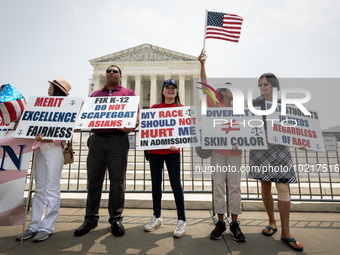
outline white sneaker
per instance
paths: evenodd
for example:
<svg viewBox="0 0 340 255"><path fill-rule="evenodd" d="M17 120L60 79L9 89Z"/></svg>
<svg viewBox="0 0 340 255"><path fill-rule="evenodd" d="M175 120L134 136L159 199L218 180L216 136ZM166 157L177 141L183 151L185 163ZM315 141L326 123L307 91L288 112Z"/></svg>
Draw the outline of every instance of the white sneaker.
<svg viewBox="0 0 340 255"><path fill-rule="evenodd" d="M152 216L154 217L150 220L148 224L144 226L145 231L146 231L150 232L155 230L161 227L163 227L163 224L162 217L156 218L156 216Z"/></svg>
<svg viewBox="0 0 340 255"><path fill-rule="evenodd" d="M178 222L175 230L173 234L173 236L179 238L183 236L185 232L186 222L182 220L178 220Z"/></svg>

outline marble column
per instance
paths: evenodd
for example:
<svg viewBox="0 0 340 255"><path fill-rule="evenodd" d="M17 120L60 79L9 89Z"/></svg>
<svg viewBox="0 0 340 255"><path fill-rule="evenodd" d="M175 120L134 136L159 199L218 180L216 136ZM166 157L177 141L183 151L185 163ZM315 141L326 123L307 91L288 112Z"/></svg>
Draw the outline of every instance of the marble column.
<svg viewBox="0 0 340 255"><path fill-rule="evenodd" d="M164 74L164 80L170 79L171 79L171 74ZM161 83L163 84L164 81Z"/></svg>
<svg viewBox="0 0 340 255"><path fill-rule="evenodd" d="M93 88L93 92L97 90L101 89L100 82L100 74L93 74L93 80L94 84Z"/></svg>
<svg viewBox="0 0 340 255"><path fill-rule="evenodd" d="M178 91L182 105L185 105L185 100L186 102L185 97L185 75L181 74L179 76Z"/></svg>
<svg viewBox="0 0 340 255"><path fill-rule="evenodd" d="M123 75L121 81L121 83L122 87L127 88L127 85L128 75Z"/></svg>
<svg viewBox="0 0 340 255"><path fill-rule="evenodd" d="M143 91L141 85L142 75L140 74L135 74L135 87L134 91L136 95L140 97L139 103L140 107L140 109L143 109Z"/></svg>
<svg viewBox="0 0 340 255"><path fill-rule="evenodd" d="M150 83L150 107L154 104L158 103L157 102L157 75L155 74L151 74L150 77L151 82Z"/></svg>

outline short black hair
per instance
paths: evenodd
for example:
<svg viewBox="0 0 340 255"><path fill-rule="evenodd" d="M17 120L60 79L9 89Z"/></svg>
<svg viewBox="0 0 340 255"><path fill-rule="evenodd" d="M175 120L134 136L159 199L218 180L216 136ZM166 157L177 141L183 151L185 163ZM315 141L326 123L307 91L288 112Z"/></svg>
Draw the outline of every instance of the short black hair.
<svg viewBox="0 0 340 255"><path fill-rule="evenodd" d="M115 67L119 70L119 74L122 75L121 69L117 66L115 65L110 65L106 70L106 71L111 67Z"/></svg>

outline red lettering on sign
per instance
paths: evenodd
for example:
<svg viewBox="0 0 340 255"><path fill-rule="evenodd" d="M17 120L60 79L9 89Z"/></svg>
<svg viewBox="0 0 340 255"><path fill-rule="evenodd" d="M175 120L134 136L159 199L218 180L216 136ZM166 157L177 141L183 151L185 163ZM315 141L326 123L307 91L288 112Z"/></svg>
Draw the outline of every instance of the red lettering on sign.
<svg viewBox="0 0 340 255"><path fill-rule="evenodd" d="M40 98L38 97L35 102L34 106L43 107L60 107L61 104L64 99L65 98L52 98L54 97Z"/></svg>
<svg viewBox="0 0 340 255"><path fill-rule="evenodd" d="M176 117L182 117L183 115L183 110L170 110L168 111L160 111L159 114L159 118L163 118Z"/></svg>
<svg viewBox="0 0 340 255"><path fill-rule="evenodd" d="M127 104L113 104L109 105L108 111L109 110L124 110L124 109L126 105Z"/></svg>
<svg viewBox="0 0 340 255"><path fill-rule="evenodd" d="M311 140L298 138L293 137L292 139L293 145L302 146L304 146L308 148L311 148L310 141Z"/></svg>

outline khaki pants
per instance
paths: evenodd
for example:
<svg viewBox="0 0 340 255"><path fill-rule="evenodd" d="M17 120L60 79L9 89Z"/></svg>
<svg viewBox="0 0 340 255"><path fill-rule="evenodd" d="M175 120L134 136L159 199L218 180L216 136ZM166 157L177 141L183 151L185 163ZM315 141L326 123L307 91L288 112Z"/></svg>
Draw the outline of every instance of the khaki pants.
<svg viewBox="0 0 340 255"><path fill-rule="evenodd" d="M226 189L225 185L226 177L228 182L228 191L229 195L228 199L229 203L229 212L233 214L238 215L242 213L241 202L241 173L240 169L241 165L241 156L233 156L217 153L213 151L211 157L211 165L215 167L215 172L212 172L214 195L214 201L215 213L220 214L225 214L227 211L225 197ZM227 170L230 169L230 171Z"/></svg>

